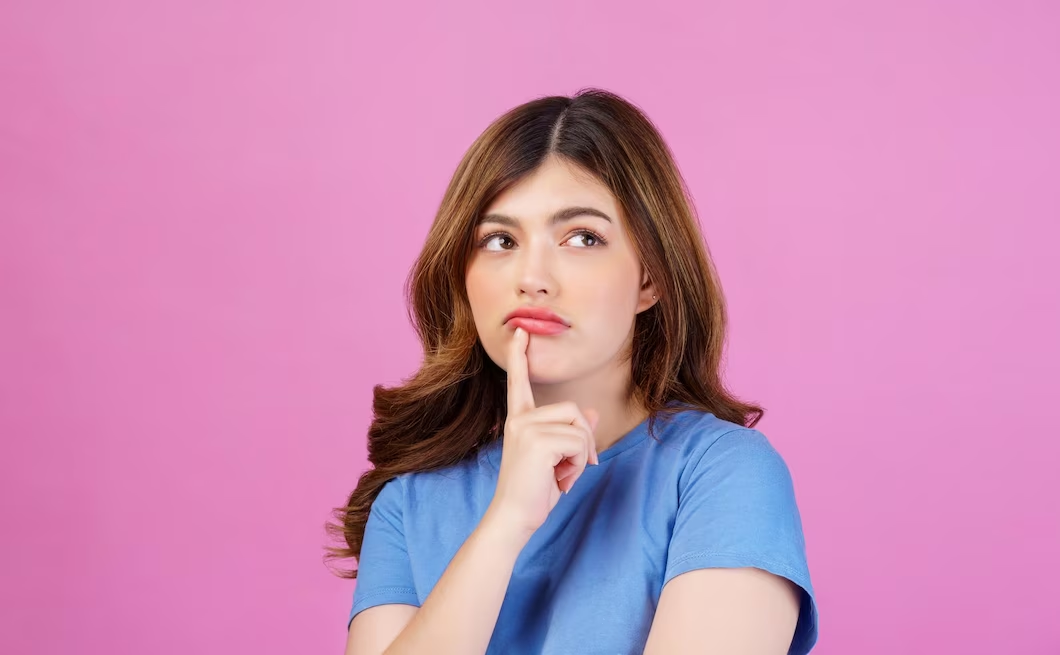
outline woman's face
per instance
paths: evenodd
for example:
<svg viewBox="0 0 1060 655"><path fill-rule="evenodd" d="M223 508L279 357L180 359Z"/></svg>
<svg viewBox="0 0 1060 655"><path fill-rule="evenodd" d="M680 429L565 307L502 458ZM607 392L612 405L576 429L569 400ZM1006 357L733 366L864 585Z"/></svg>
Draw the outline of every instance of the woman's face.
<svg viewBox="0 0 1060 655"><path fill-rule="evenodd" d="M653 305L652 292L622 221L616 201L608 189L583 171L555 158L549 158L537 170L498 196L484 211L482 221L475 229L474 249L467 269L466 288L478 334L487 354L502 368L507 369L507 347L517 325L522 325L530 334L527 356L530 380L537 384L556 384L576 380L618 365L619 358L630 346L635 315ZM563 324L520 319L505 321L512 311L528 307L549 309L563 320ZM565 211L573 208L582 208L597 212Z"/></svg>

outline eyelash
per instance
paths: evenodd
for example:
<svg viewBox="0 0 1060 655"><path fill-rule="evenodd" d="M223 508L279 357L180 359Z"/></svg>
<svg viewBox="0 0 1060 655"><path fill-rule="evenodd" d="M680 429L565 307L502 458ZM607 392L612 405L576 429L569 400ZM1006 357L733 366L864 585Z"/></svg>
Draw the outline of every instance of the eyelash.
<svg viewBox="0 0 1060 655"><path fill-rule="evenodd" d="M587 248L594 248L606 245L608 241L592 230L584 229L579 229L571 236L586 236L591 237L597 241L599 245L591 246L587 246ZM492 238L499 236L503 236L513 241L515 239L508 233L499 231L485 235L478 243L478 248L483 248Z"/></svg>

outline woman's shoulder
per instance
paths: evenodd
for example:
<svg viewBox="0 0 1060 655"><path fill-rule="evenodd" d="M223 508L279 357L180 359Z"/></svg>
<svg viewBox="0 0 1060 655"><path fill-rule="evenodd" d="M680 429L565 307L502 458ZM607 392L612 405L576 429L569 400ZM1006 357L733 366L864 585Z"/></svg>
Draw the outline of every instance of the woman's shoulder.
<svg viewBox="0 0 1060 655"><path fill-rule="evenodd" d="M764 432L754 427L749 427L720 418L709 412L694 408L687 407L672 415L661 430L660 446L675 450L689 465L700 466L721 462L753 467L770 464L783 464L783 459Z"/></svg>
<svg viewBox="0 0 1060 655"><path fill-rule="evenodd" d="M402 518L409 539L428 533L457 533L475 522L492 496L496 483L496 476L476 452L453 465L429 470L404 471L387 481L374 501L373 506Z"/></svg>
<svg viewBox="0 0 1060 655"><path fill-rule="evenodd" d="M757 429L749 427L720 418L710 412L688 405L674 404L677 409L674 413L660 415L660 430L664 441L674 445L686 447L689 451L701 453L720 443L768 441L763 433Z"/></svg>
<svg viewBox="0 0 1060 655"><path fill-rule="evenodd" d="M392 481L403 486L406 493L413 492L425 493L444 491L450 489L463 489L470 485L475 485L494 474L488 458L490 448L495 445L489 444L477 450L454 464L439 468L404 472L395 477Z"/></svg>

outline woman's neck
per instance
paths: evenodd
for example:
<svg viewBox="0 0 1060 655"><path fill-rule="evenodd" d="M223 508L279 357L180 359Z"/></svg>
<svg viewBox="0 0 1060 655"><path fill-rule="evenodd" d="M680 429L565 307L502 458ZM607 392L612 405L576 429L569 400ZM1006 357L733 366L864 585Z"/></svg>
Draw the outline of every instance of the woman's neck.
<svg viewBox="0 0 1060 655"><path fill-rule="evenodd" d="M604 451L647 418L648 412L641 404L627 399L631 374L628 362L621 371L606 367L588 376L560 384L532 384L536 406L541 406L569 401L575 402L582 410L595 409L600 416L595 433L598 453Z"/></svg>

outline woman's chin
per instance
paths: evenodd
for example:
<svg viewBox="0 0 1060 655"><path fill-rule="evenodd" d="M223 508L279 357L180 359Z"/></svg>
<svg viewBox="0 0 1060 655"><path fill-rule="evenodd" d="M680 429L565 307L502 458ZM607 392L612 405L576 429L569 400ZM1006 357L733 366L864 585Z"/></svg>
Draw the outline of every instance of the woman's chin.
<svg viewBox="0 0 1060 655"><path fill-rule="evenodd" d="M559 384L572 381L576 377L570 367L569 362L556 361L551 358L546 359L528 356L528 373L531 383L545 385Z"/></svg>

